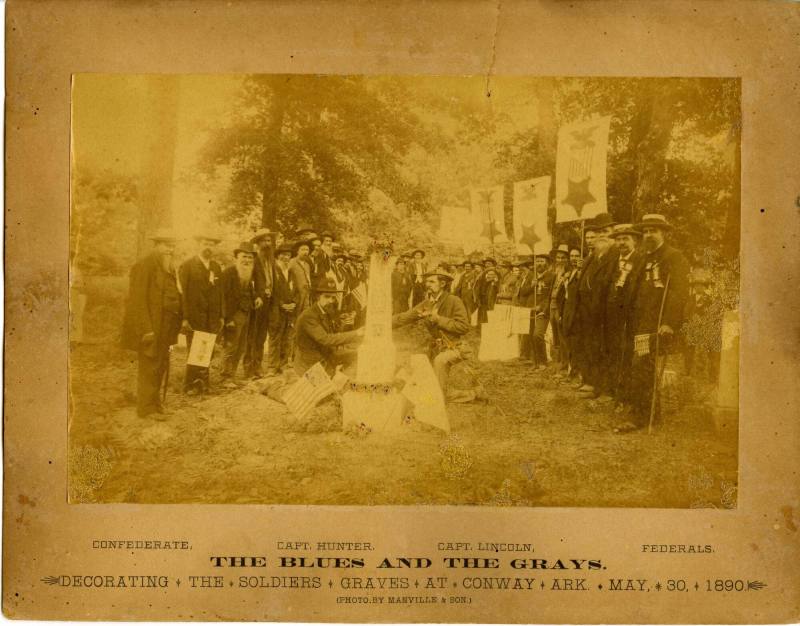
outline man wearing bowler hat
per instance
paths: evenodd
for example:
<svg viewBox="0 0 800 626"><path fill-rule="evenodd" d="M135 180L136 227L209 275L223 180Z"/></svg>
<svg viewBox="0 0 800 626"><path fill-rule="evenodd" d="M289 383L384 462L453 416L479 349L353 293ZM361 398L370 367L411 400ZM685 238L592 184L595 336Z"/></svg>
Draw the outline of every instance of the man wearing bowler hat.
<svg viewBox="0 0 800 626"><path fill-rule="evenodd" d="M556 295L560 322L559 326L561 351L564 358L563 363L567 370L564 376L568 380L578 375L574 357L574 347L575 335L571 331L577 312L577 291L581 260L581 252L577 249L572 247L569 251L569 264L562 282Z"/></svg>
<svg viewBox="0 0 800 626"><path fill-rule="evenodd" d="M338 365L351 365L355 360L356 354L355 350L346 350L347 346L356 342L365 333L363 328L354 331L340 332L340 326L337 297L343 292L331 277L325 276L314 287L314 304L309 307L297 318L293 367L297 375L301 376L318 362L321 362L328 374L333 375Z"/></svg>
<svg viewBox="0 0 800 626"><path fill-rule="evenodd" d="M199 253L185 261L180 267L178 274L183 296L183 316L182 331L186 336L188 351L191 348L194 332L199 331L214 334L219 334L223 326L223 307L221 281L222 270L219 264L212 258L215 249L221 240L216 234L205 232L195 236L199 249ZM209 368L187 364L183 388L184 393L191 395L206 392L209 388Z"/></svg>
<svg viewBox="0 0 800 626"><path fill-rule="evenodd" d="M170 347L176 343L182 319L182 303L173 257L176 240L174 233L168 229L159 229L150 238L154 243L154 250L135 264L131 269L128 300L123 324L122 345L138 353L137 413L141 418L165 419L161 391L162 387L165 395L169 369Z"/></svg>
<svg viewBox="0 0 800 626"><path fill-rule="evenodd" d="M222 377L226 380L226 387L235 387L234 380L238 366L250 344L248 339L253 331L253 314L256 309L256 302L261 292L257 290L254 277L257 252L256 246L251 242L243 242L234 251L234 264L224 270L222 276L222 286L224 306L225 336L225 351Z"/></svg>
<svg viewBox="0 0 800 626"><path fill-rule="evenodd" d="M256 252L253 265L253 278L255 289L254 308L252 314L251 327L244 357L245 376L252 378L259 378L262 374L261 370L264 353L264 347L268 334L270 309L270 301L272 293L274 276L274 247L278 233L272 231L268 228L262 228L256 232L250 242L256 246Z"/></svg>
<svg viewBox="0 0 800 626"><path fill-rule="evenodd" d="M666 238L672 227L662 214L646 214L636 228L642 232L643 266L635 283L632 287L632 309L629 335L634 347L631 368L631 388L632 420L616 428L619 433L648 426L652 406L654 386L658 389L661 381L655 376L657 366L661 372L665 356L676 349L676 334L681 328L689 291L689 264L681 252L666 243ZM659 417L660 403L657 395L655 401L655 418Z"/></svg>
<svg viewBox="0 0 800 626"><path fill-rule="evenodd" d="M297 305L295 313L298 317L311 303L311 288L312 262L310 257L311 249L311 242L308 240L300 240L293 245L292 250L293 256L289 262L289 272L296 290L296 301Z"/></svg>
<svg viewBox="0 0 800 626"><path fill-rule="evenodd" d="M549 306L549 317L552 330L554 359L559 369L566 367L565 350L562 339L561 316L558 299L558 294L564 282L568 276L569 249L567 244L560 244L552 253L554 257L553 276L553 285L550 293Z"/></svg>

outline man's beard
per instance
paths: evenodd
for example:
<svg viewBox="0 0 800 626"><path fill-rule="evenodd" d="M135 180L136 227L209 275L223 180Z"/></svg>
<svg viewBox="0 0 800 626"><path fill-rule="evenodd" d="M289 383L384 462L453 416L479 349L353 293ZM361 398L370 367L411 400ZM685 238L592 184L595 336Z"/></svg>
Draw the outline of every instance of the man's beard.
<svg viewBox="0 0 800 626"><path fill-rule="evenodd" d="M330 302L326 304L322 307L326 314L330 315L332 316L336 314L337 310L337 304L334 300L334 302Z"/></svg>
<svg viewBox="0 0 800 626"><path fill-rule="evenodd" d="M173 253L163 253L161 256L161 264L163 269L167 272L171 273L173 270Z"/></svg>
<svg viewBox="0 0 800 626"><path fill-rule="evenodd" d="M248 282L251 280L253 271L253 265L245 266L241 264L237 263L236 266L237 273L239 277L242 282Z"/></svg>

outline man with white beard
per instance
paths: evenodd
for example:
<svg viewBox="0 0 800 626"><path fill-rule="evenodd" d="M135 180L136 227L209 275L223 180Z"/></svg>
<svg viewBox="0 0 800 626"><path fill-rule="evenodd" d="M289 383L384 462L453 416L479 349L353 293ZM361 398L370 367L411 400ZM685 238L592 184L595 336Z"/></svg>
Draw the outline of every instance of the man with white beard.
<svg viewBox="0 0 800 626"><path fill-rule="evenodd" d="M224 308L225 357L222 378L227 381L227 387L235 386L233 382L238 365L244 354L252 324L252 316L255 309L256 291L253 274L256 251L255 245L250 242L243 242L234 251L235 264L223 270L222 281Z"/></svg>

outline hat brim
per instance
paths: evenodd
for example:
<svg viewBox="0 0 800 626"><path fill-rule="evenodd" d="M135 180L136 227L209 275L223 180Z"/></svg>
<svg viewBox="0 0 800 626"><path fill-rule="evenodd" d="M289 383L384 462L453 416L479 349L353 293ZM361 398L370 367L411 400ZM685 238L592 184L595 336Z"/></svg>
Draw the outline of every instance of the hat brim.
<svg viewBox="0 0 800 626"><path fill-rule="evenodd" d="M642 232L638 230L632 229L626 229L624 230L616 231L612 234L612 238L616 238L618 236L625 235L629 235L633 236L642 237Z"/></svg>
<svg viewBox="0 0 800 626"><path fill-rule="evenodd" d="M313 289L313 293L318 294L333 294L344 293L344 289L317 288Z"/></svg>
<svg viewBox="0 0 800 626"><path fill-rule="evenodd" d="M653 227L658 228L664 230L670 230L674 227L672 225L666 222L649 221L647 222L641 222L636 225L637 229L643 230L646 227Z"/></svg>
<svg viewBox="0 0 800 626"><path fill-rule="evenodd" d="M424 279L431 276L435 276L446 280L451 281L453 280L453 277L447 274L442 273L438 272L430 272L423 274Z"/></svg>
<svg viewBox="0 0 800 626"><path fill-rule="evenodd" d="M251 255L255 256L256 253L254 251L244 250L240 248L236 248L235 250L234 248L233 255L234 257L240 253L250 254Z"/></svg>

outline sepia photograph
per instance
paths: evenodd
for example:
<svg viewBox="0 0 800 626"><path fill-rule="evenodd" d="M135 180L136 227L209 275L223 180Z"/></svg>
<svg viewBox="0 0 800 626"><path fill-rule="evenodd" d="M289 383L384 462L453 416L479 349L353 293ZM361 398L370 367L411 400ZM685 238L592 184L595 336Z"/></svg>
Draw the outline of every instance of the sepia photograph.
<svg viewBox="0 0 800 626"><path fill-rule="evenodd" d="M355 505L451 505L499 507L737 508L738 485L741 84L734 77L605 77L261 74L137 74L73 73L71 86L68 503ZM44 300L62 287L55 278L29 297Z"/></svg>

